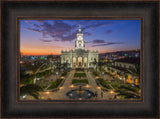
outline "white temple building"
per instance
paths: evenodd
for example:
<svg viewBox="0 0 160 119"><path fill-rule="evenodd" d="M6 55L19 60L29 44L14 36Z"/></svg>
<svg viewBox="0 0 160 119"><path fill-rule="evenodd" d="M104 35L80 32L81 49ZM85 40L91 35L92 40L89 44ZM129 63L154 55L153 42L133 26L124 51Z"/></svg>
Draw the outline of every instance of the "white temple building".
<svg viewBox="0 0 160 119"><path fill-rule="evenodd" d="M87 68L94 67L93 62L98 62L98 51L92 51L92 52L89 50L85 50L85 42L83 38L83 33L81 31L81 27L79 24L79 32L77 34L77 38L75 42L75 50L65 51L62 50L61 53L61 61L62 65L64 63L68 63L68 67L73 68Z"/></svg>

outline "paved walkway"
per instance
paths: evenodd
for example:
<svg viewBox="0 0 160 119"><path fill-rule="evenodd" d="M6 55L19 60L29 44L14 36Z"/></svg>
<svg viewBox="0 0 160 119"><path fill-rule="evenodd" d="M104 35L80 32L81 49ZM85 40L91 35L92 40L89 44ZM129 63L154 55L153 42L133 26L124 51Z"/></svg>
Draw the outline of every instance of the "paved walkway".
<svg viewBox="0 0 160 119"><path fill-rule="evenodd" d="M75 72L73 69L68 75L66 78L64 83L62 87L60 87L60 90L53 92L40 92L41 97L42 99L46 98L44 99L58 100L64 100L69 99L66 95L66 93L70 91L71 90L72 90L70 86L72 84L72 80Z"/></svg>
<svg viewBox="0 0 160 119"><path fill-rule="evenodd" d="M101 91L100 87L99 89L97 84L97 82L96 84L95 78L89 70L89 72L85 71L85 73L86 73L89 84L90 88L91 91L98 94L96 99L100 99Z"/></svg>
<svg viewBox="0 0 160 119"><path fill-rule="evenodd" d="M45 80L52 81L56 81L56 80L59 76L51 74L52 75L49 75L45 77L47 79Z"/></svg>
<svg viewBox="0 0 160 119"><path fill-rule="evenodd" d="M70 100L70 99L67 95L66 97L66 93L74 89L80 88L77 86L71 87L72 83L72 80L74 77L75 70L71 70L65 79L65 81L62 87L60 87L60 90L53 92L40 92L40 95L41 99L45 99L46 101L46 99L55 100ZM93 92L95 93L96 92L98 94L96 98L91 98L94 99L98 100L103 99L113 99L113 98L115 94L113 93L111 93L106 91L104 92L103 90L103 97L101 97L101 88L97 86L97 84L95 80L95 77L91 74L93 73L85 71L89 84L89 87L83 86L82 85L82 89L88 89Z"/></svg>
<svg viewBox="0 0 160 119"><path fill-rule="evenodd" d="M109 99L113 99L115 95L115 93L111 93L107 91L102 91L101 89L97 84L95 80L95 76L93 76L92 72L86 72L89 84L91 86L90 91L91 89L94 93L97 92L97 94L98 94L96 99L101 100L101 99L103 100L106 99L104 100ZM102 92L103 95L101 95Z"/></svg>

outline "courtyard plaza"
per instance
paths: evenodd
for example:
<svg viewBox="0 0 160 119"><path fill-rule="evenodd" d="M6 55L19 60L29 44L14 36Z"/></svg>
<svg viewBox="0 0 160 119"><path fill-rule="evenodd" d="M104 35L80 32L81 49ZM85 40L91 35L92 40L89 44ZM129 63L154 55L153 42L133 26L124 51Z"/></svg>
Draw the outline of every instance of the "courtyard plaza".
<svg viewBox="0 0 160 119"><path fill-rule="evenodd" d="M60 87L58 91L50 92L52 91L40 92L40 96L41 100L70 100L70 98L65 94L68 92L72 90L80 88L78 87L80 86L76 86L72 85L72 80L74 79L74 75L76 71L75 70L71 70L65 79L65 80L62 86ZM86 77L88 80L88 82L89 84L85 86L82 86L82 89L87 89L93 92L93 93L97 93L97 96L92 98L91 97L91 101L93 99L98 100L105 99L105 100L109 99L113 99L116 94L116 93L113 92L103 91L103 96L101 96L101 91L102 93L101 87L98 86L95 80L95 76L93 76L92 72L85 70L84 72L86 73ZM81 73L80 71L77 73Z"/></svg>

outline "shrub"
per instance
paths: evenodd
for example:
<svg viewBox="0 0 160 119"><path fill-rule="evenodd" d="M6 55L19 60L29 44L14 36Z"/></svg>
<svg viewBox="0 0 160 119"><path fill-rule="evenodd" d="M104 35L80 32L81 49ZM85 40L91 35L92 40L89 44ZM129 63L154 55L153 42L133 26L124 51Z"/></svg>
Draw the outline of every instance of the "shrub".
<svg viewBox="0 0 160 119"><path fill-rule="evenodd" d="M61 76L66 76L68 72L63 72Z"/></svg>
<svg viewBox="0 0 160 119"><path fill-rule="evenodd" d="M84 68L76 68L76 71L84 71Z"/></svg>
<svg viewBox="0 0 160 119"><path fill-rule="evenodd" d="M32 75L33 76L28 75L24 75L26 76L20 77L20 83L23 84L32 84L33 82L33 80L34 76Z"/></svg>
<svg viewBox="0 0 160 119"><path fill-rule="evenodd" d="M110 85L109 87L109 82L103 79L99 78L100 79L97 79L103 87L108 89L112 89Z"/></svg>
<svg viewBox="0 0 160 119"><path fill-rule="evenodd" d="M86 74L84 73L76 73L75 72L74 77L86 77Z"/></svg>
<svg viewBox="0 0 160 119"><path fill-rule="evenodd" d="M56 79L56 81L52 81L50 87L49 85L48 89L53 89L58 87L62 81L64 79Z"/></svg>
<svg viewBox="0 0 160 119"><path fill-rule="evenodd" d="M119 88L121 88L135 92L138 92L139 90L140 89L136 87L132 87L129 83L128 85L121 85L121 87Z"/></svg>
<svg viewBox="0 0 160 119"><path fill-rule="evenodd" d="M94 76L99 76L99 72L93 71L92 72Z"/></svg>
<svg viewBox="0 0 160 119"><path fill-rule="evenodd" d="M88 80L86 79L79 80L75 79L74 79L72 80L72 84L79 83L84 83L88 84Z"/></svg>
<svg viewBox="0 0 160 119"><path fill-rule="evenodd" d="M39 99L39 93L37 92L42 91L43 91L43 88L38 85L34 84L29 84L27 85L26 85L20 88L20 94L21 96L25 94L28 94L32 96L36 99Z"/></svg>
<svg viewBox="0 0 160 119"><path fill-rule="evenodd" d="M49 85L48 89L52 89L57 87L57 85L55 81L52 81L50 87Z"/></svg>

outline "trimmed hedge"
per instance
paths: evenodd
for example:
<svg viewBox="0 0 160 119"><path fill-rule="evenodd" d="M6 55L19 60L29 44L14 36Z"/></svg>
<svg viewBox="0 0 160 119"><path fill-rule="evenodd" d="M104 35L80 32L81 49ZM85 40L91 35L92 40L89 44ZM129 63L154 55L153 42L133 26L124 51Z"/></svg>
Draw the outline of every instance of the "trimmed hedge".
<svg viewBox="0 0 160 119"><path fill-rule="evenodd" d="M76 71L84 71L84 68L76 68Z"/></svg>
<svg viewBox="0 0 160 119"><path fill-rule="evenodd" d="M74 79L72 80L72 84L79 83L84 83L88 84L88 80L86 79L79 80L75 79Z"/></svg>
<svg viewBox="0 0 160 119"><path fill-rule="evenodd" d="M75 72L74 77L86 77L86 74L84 73L76 73Z"/></svg>

